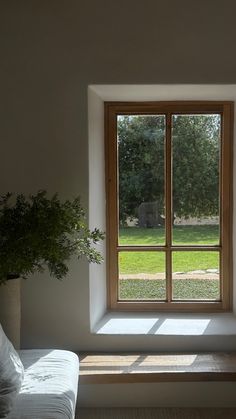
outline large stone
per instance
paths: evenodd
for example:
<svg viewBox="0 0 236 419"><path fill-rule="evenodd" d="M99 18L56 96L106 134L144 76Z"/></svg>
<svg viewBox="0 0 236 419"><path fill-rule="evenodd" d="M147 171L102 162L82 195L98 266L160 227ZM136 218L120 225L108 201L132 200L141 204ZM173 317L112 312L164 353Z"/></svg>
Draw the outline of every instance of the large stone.
<svg viewBox="0 0 236 419"><path fill-rule="evenodd" d="M158 203L157 201L153 202L144 202L138 207L138 211L139 227L150 228L158 227L159 226L164 225L164 218L161 217L160 214Z"/></svg>

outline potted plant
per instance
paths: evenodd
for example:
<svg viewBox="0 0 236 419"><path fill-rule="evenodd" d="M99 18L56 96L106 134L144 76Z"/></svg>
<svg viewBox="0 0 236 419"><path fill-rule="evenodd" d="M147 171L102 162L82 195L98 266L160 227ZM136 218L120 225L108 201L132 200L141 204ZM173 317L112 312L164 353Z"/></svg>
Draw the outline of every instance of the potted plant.
<svg viewBox="0 0 236 419"><path fill-rule="evenodd" d="M78 197L72 200L60 201L57 194L48 199L46 191L40 191L35 195L26 196L22 194L15 195L8 193L0 197L0 320L15 345L19 347L20 323L20 278L26 278L36 272L42 272L47 268L51 276L60 280L65 277L68 271L68 261L72 255L84 256L91 262L100 263L102 258L99 252L93 246L105 237L99 229L89 230L86 223L85 214Z"/></svg>

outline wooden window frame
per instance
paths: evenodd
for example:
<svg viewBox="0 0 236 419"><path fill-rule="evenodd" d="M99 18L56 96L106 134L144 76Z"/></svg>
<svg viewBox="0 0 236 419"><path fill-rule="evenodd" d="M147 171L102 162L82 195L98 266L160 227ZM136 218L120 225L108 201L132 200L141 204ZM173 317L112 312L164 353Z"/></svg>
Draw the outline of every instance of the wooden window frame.
<svg viewBox="0 0 236 419"><path fill-rule="evenodd" d="M232 310L232 196L233 190L232 185L233 175L233 126L234 102L228 101L165 101L163 102L105 102L104 106L105 122L105 151L106 173L107 246L108 306L109 310L134 311L162 311L185 312L219 312ZM165 161L166 181L165 186L166 200L166 224L170 226L172 214L170 206L171 200L171 189L167 186L172 183L168 179L171 175L171 114L195 114L214 113L221 114L222 119L221 130L220 201L220 243L216 246L195 245L183 246L177 246L171 243L171 229L167 230L167 239L165 245L137 246L119 246L118 241L118 219L117 150L117 115L140 115L159 114L166 114L166 154ZM170 280L171 254L174 250L211 251L219 251L220 255L221 289L221 301L214 301L191 300L185 301L171 301L171 284ZM120 250L149 251L162 250L166 252L167 292L167 301L130 301L118 300L118 255Z"/></svg>

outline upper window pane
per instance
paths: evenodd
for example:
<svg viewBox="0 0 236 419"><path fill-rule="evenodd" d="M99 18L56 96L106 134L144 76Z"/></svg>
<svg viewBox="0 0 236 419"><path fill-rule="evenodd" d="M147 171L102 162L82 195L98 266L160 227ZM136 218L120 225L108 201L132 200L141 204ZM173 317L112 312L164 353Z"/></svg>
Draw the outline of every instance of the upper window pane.
<svg viewBox="0 0 236 419"><path fill-rule="evenodd" d="M219 244L219 220L220 216L219 193L220 142L221 136L221 114L203 114L183 115L177 114L172 116L172 147L173 169L173 243L180 245L215 245Z"/></svg>
<svg viewBox="0 0 236 419"><path fill-rule="evenodd" d="M165 115L118 115L117 120L118 165L119 210L119 245L156 245L165 243L164 195L165 175L164 153L165 133Z"/></svg>

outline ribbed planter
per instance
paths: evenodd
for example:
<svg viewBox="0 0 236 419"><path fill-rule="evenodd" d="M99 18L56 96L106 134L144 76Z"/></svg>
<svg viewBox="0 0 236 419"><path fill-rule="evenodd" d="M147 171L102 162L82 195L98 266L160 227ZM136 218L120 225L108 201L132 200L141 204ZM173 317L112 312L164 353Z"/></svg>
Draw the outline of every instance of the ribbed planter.
<svg viewBox="0 0 236 419"><path fill-rule="evenodd" d="M20 348L20 338L21 316L21 282L20 278L7 280L6 283L0 286L0 322L7 336L17 350Z"/></svg>

